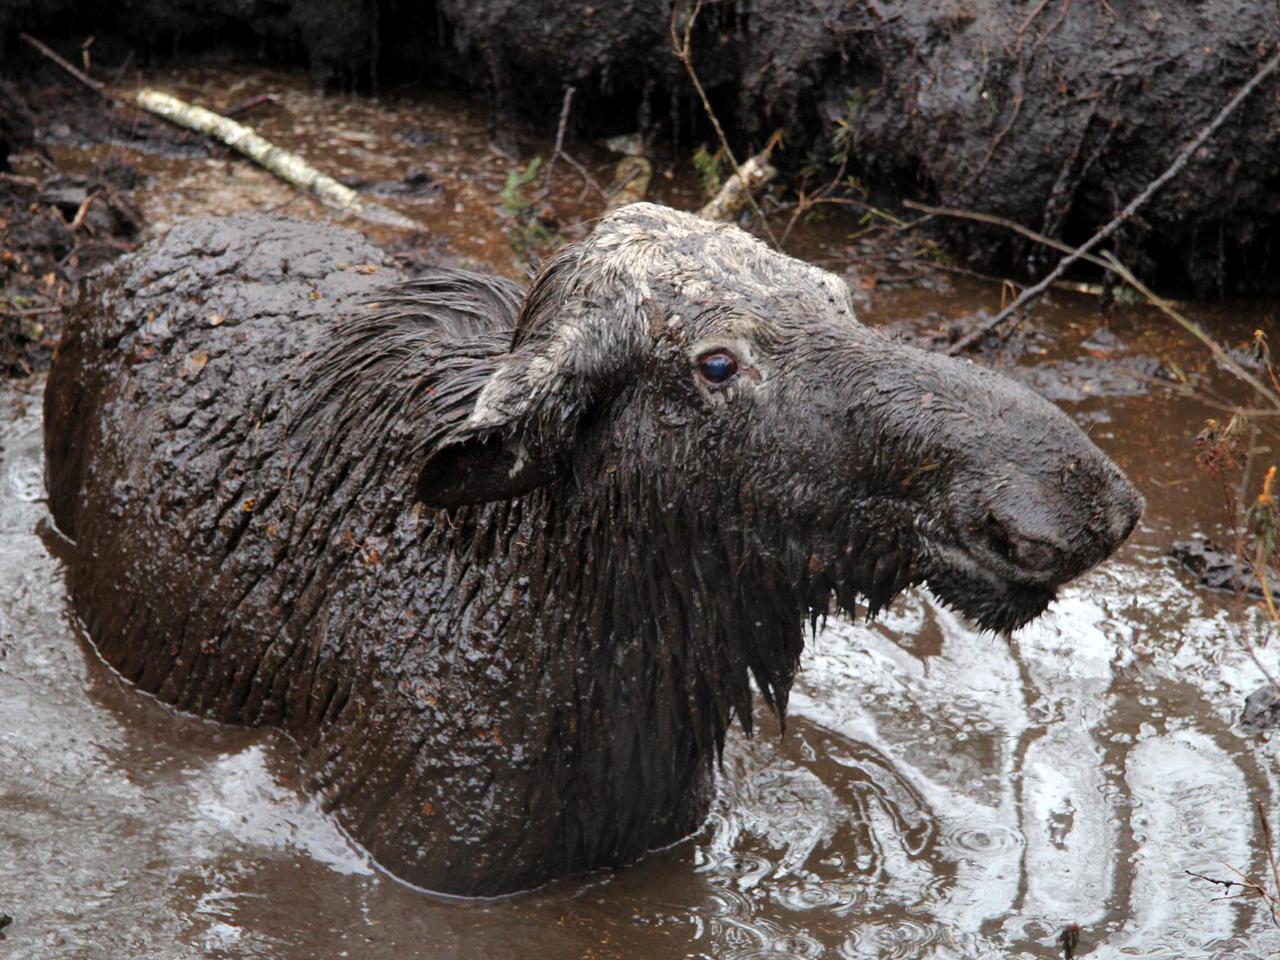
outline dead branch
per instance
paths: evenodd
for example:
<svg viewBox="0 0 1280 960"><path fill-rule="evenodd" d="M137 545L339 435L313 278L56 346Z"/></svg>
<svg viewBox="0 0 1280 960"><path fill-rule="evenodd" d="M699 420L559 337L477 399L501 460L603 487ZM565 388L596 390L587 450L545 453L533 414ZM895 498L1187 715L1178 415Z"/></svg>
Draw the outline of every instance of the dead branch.
<svg viewBox="0 0 1280 960"><path fill-rule="evenodd" d="M279 99L276 95L269 93L254 96L223 112L223 116L230 118L238 116L265 105L277 103Z"/></svg>
<svg viewBox="0 0 1280 960"><path fill-rule="evenodd" d="M608 190L609 198L605 208L606 213L610 212L630 203L643 200L648 192L652 176L652 167L649 161L641 156L628 155L623 157L616 166L615 179Z"/></svg>
<svg viewBox="0 0 1280 960"><path fill-rule="evenodd" d="M18 37L54 63L73 78L108 102L112 103L113 99L102 83L93 79L66 60L42 42L25 32L21 32Z"/></svg>
<svg viewBox="0 0 1280 960"><path fill-rule="evenodd" d="M944 207L937 207L906 200L904 206L929 214L976 221L1006 228L1036 242L1063 252L1112 272L1207 348L1218 363L1235 377L1245 383L1280 412L1280 394L1252 374L1238 362L1198 324L1186 317L1169 302L1155 293L1138 279L1113 253L1105 252L1100 256L1089 253L1082 248L1073 249L1063 243L1010 220L990 214ZM959 353L966 341L971 343L978 338L971 333L951 348L950 353ZM980 337L995 329L994 323L989 323L977 332ZM1013 304L1024 298L1027 293L1025 289ZM1007 307L1000 315L1008 313L1012 307Z"/></svg>
<svg viewBox="0 0 1280 960"><path fill-rule="evenodd" d="M588 190L594 191L607 205L609 201L609 194L595 179L585 167L564 149L564 140L570 114L572 100L576 92L576 87L570 85L565 88L553 150L544 169L542 180L542 189L533 202L540 203L550 195L552 184L552 173L558 160L562 159L582 178L584 186L578 202L581 203Z"/></svg>
<svg viewBox="0 0 1280 960"><path fill-rule="evenodd" d="M89 209L92 204L98 197L98 193L92 190L87 193L85 198L79 206L70 225L70 229L74 232L84 226L85 218Z"/></svg>
<svg viewBox="0 0 1280 960"><path fill-rule="evenodd" d="M567 164L577 172L584 182L583 195L589 189L593 191L604 201L608 202L609 196L607 192L591 174L584 165L567 152L562 152L561 157Z"/></svg>
<svg viewBox="0 0 1280 960"><path fill-rule="evenodd" d="M1019 223L996 215L956 208L935 206L908 199L903 201L903 207L932 215L968 220L1002 227L1017 233L1036 242L1068 254L1075 253L1075 249L1060 241L1037 232ZM1110 269L1110 265L1099 256L1086 253L1081 255L1081 259L1105 269Z"/></svg>
<svg viewBox="0 0 1280 960"><path fill-rule="evenodd" d="M1265 806L1259 801L1254 801L1264 837L1267 859L1271 870L1274 890L1270 896L1266 898L1271 911L1273 923L1280 927L1280 922L1277 918L1277 910L1280 904L1277 900L1280 895L1280 866L1277 861L1270 828L1267 818Z"/></svg>
<svg viewBox="0 0 1280 960"><path fill-rule="evenodd" d="M543 196L548 195L551 188L552 176L557 160L562 156L564 139L572 102L576 89L573 85L569 85L565 88L553 151L544 170L543 181Z"/></svg>
<svg viewBox="0 0 1280 960"><path fill-rule="evenodd" d="M735 168L735 173L727 179L715 196L697 212L703 219L733 222L749 202L754 203L754 193L776 177L777 171L768 161L768 153L764 152L750 158L740 167Z"/></svg>
<svg viewBox="0 0 1280 960"><path fill-rule="evenodd" d="M1110 269L1141 294L1153 305L1207 347L1219 364L1252 388L1280 412L1280 395L1250 373L1198 325L1173 308L1168 302L1154 293L1132 274L1109 250L1102 255L1109 264Z"/></svg>
<svg viewBox="0 0 1280 960"><path fill-rule="evenodd" d="M173 123L217 139L287 182L309 192L326 202L375 222L410 230L422 230L422 225L381 205L362 201L356 192L312 167L298 156L275 145L247 127L216 113L155 90L143 89L137 94L136 101L139 106Z"/></svg>
<svg viewBox="0 0 1280 960"><path fill-rule="evenodd" d="M1151 183L1107 224L1081 245L1059 261L1056 267L1042 280L1024 290L1022 294L986 324L958 341L949 352L954 355L962 352L998 328L1030 302L1043 294L1074 263L1111 235L1149 201L1153 195L1180 172L1194 155L1216 132L1246 98L1280 66L1280 52L1277 52L1245 83L1221 109L1211 122L1184 146L1167 169Z"/></svg>

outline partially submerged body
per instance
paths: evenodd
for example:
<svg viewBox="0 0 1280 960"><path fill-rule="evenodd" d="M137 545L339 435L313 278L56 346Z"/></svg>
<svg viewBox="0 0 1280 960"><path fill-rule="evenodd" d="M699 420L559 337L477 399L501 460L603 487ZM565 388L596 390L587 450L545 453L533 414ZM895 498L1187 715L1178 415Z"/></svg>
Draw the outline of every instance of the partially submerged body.
<svg viewBox="0 0 1280 960"><path fill-rule="evenodd" d="M127 678L179 708L233 723L280 725L300 743L309 772L344 824L391 871L431 889L470 894L504 893L579 869L623 862L694 831L705 814L713 763L733 716L749 723L751 682L782 709L810 618L837 604L881 606L907 585L926 581L944 600L994 629L1009 629L1040 613L1059 584L1107 556L1135 523L1141 501L1116 469L1057 409L1000 377L893 343L858 324L836 278L768 251L742 233L647 204L614 213L585 244L561 253L526 294L508 282L451 271L369 298L395 278L377 251L345 232L255 218L191 222L118 265L83 307L55 361L45 415L51 502L56 521L75 542L71 596L103 656Z"/></svg>

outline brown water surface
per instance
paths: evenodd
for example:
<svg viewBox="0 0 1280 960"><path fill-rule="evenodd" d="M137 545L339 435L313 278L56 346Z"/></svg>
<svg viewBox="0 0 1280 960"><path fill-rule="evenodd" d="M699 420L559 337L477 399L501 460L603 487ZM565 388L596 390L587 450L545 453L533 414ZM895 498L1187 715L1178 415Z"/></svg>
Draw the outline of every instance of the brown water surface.
<svg viewBox="0 0 1280 960"><path fill-rule="evenodd" d="M812 639L796 686L786 735L761 711L755 740L731 735L714 812L700 835L626 869L591 874L497 901L460 901L413 890L382 874L298 788L292 746L280 736L182 718L116 679L73 628L43 497L39 381L0 391L0 910L15 917L0 946L3 957L424 958L930 958L1061 957L1054 940L1065 925L1081 925L1081 956L1249 959L1280 956L1280 932L1257 899L1215 900L1222 890L1186 876L1186 869L1225 879L1269 872L1255 802L1278 824L1276 743L1245 737L1236 724L1243 698L1263 681L1259 669L1231 637L1250 617L1244 603L1200 590L1163 556L1172 539L1219 522L1220 494L1193 469L1191 440L1213 408L1152 374L1152 359L1190 374L1200 389L1231 390L1197 347L1144 310L1129 309L1111 323L1119 359L1093 360L1079 345L1100 325L1090 300L1057 296L1014 372L1061 403L1130 473L1149 500L1143 524L1118 556L1066 589L1050 613L1009 641L977 633L918 591L873 624L831 621ZM513 161L487 148L483 117L464 102L408 94L376 100L320 98L294 76L209 68L142 80L221 106L270 90L283 102L248 122L332 172L394 182L416 165L439 185L423 196L377 198L429 225L442 255L518 275L498 198ZM141 195L155 228L196 213L275 208L294 215L350 223L392 246L400 235L339 216L241 160L129 155L153 180ZM926 330L931 311L952 318L997 305L996 289L961 284L941 293L910 290L867 294L866 321ZM853 221L832 219L799 230L792 251L842 270ZM1266 304L1190 309L1235 342L1269 317ZM573 171L559 170L552 193L557 207L585 220L599 211ZM686 206L697 201L688 175L657 164L654 197ZM58 147L60 161L88 164L113 147ZM607 179L610 155L579 144L574 153ZM1266 667L1280 674L1280 640L1258 653ZM546 156L550 137L529 145Z"/></svg>

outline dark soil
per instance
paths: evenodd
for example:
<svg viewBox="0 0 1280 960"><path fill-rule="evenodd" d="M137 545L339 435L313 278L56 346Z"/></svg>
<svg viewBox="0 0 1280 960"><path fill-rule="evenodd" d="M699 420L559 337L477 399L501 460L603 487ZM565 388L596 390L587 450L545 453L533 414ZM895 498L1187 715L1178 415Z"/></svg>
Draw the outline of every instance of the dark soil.
<svg viewBox="0 0 1280 960"><path fill-rule="evenodd" d="M787 132L781 160L796 181L804 169L834 170L843 155L870 200L886 204L917 197L999 214L1073 243L1083 240L1153 180L1255 70L1280 38L1280 7L1224 0L1174 8L1157 0L1125 4L978 0L890 0L853 4L833 0L759 0L743 3L707 3L692 33L696 67L717 112L742 151L761 144L776 128ZM12 72L31 62L17 30L35 31L80 62L79 48L88 35L103 78L123 64L172 60L217 50L306 65L318 83L360 90L407 80L470 90L489 99L499 140L513 116L553 130L566 84L577 86L570 132L582 138L636 130L688 147L713 139L691 84L671 51L671 2L655 0L613 5L592 0L444 0L416 5L360 0L173 0L21 0L0 11L0 47ZM1147 278L1206 293L1277 288L1277 233L1280 216L1280 78L1272 77L1232 118L1184 172L1118 234L1116 249ZM973 263L1029 274L1044 268L1045 253L997 228L950 221L931 224Z"/></svg>
<svg viewBox="0 0 1280 960"><path fill-rule="evenodd" d="M45 366L60 333L64 311L75 297L77 282L100 265L133 248L142 231L143 218L130 198L141 179L134 167L113 156L84 173L61 171L43 148L36 148L45 172L42 177L20 176L5 172L10 150L29 146L62 130L94 131L112 123L111 114L95 96L76 93L61 82L35 87L8 83L0 87L0 131L19 131L8 138L0 155L0 375L25 375ZM36 94L28 100L28 88Z"/></svg>

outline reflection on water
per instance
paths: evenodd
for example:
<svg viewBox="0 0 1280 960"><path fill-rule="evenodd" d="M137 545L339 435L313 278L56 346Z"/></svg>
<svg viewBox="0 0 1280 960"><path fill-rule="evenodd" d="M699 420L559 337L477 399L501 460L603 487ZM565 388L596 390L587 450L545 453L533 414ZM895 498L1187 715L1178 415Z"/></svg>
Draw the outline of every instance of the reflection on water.
<svg viewBox="0 0 1280 960"><path fill-rule="evenodd" d="M1231 601L1199 594L1161 558L1169 539L1208 517L1217 494L1187 473L1183 440L1196 432L1203 408L1186 398L1075 388L1070 409L1135 477L1150 503L1140 531L1119 557L1067 590L1048 615L1009 641L975 633L923 594L911 594L874 625L831 621L809 645L784 737L762 712L754 741L731 735L714 812L701 835L625 870L589 875L501 901L459 901L425 895L384 877L298 789L291 745L276 734L227 728L175 715L117 681L73 632L42 497L38 384L0 391L0 908L16 918L0 947L5 957L292 958L735 958L890 958L940 960L1061 957L1054 940L1065 925L1081 925L1081 956L1246 959L1280 955L1280 935L1256 900L1213 901L1220 892L1183 871L1232 880L1231 866L1260 877L1267 871L1254 802L1277 824L1276 744L1244 738L1234 726L1242 701L1262 676L1227 633L1242 611ZM476 148L483 122L456 105L329 101L296 89L263 127L287 145L324 144L350 130L373 131L378 143L349 137L328 159L376 178L399 178L404 157L390 148L412 123L446 127L420 159L441 190L404 208L447 230L450 211L478 229L453 232L459 256L505 265L495 198L511 162ZM147 171L179 186L149 193L150 215L283 203L291 194L248 165L153 159ZM904 293L895 308L907 315L960 310L961 298ZM1168 344L1118 320L1119 336L1154 357ZM1092 330L1092 312L1046 311L1059 329ZM1260 653L1269 668L1280 671L1277 645ZM288 212L327 215L302 198ZM894 316L894 302L879 301L881 318ZM1196 359L1183 353L1177 366L1194 371Z"/></svg>

